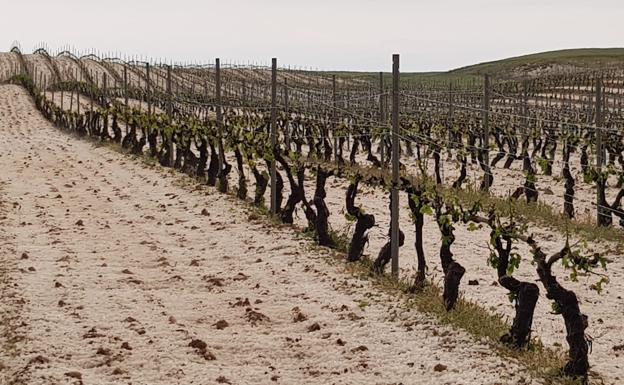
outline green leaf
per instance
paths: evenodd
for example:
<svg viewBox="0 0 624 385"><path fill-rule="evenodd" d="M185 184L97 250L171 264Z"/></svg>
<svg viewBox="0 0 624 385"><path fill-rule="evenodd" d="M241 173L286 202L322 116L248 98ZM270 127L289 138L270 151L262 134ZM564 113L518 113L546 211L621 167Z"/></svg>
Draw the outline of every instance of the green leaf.
<svg viewBox="0 0 624 385"><path fill-rule="evenodd" d="M431 216L434 214L433 209L428 205L423 205L420 210L420 213L424 215Z"/></svg>

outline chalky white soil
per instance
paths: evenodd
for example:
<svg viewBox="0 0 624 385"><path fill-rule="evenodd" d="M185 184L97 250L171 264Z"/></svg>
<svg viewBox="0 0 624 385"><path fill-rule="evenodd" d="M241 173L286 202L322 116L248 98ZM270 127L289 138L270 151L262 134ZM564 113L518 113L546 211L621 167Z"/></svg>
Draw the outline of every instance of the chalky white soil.
<svg viewBox="0 0 624 385"><path fill-rule="evenodd" d="M439 325L430 316L401 309L400 303L343 271L342 263L328 264L326 255L308 249L308 241L298 240L292 231L270 227L252 217L237 202L210 189L184 184L180 177L148 167L115 152L66 135L55 128L39 115L23 88L0 85L0 345L0 384L11 384L313 384L537 384L514 363L505 362L486 346L461 332ZM371 305L360 308L364 300Z"/></svg>

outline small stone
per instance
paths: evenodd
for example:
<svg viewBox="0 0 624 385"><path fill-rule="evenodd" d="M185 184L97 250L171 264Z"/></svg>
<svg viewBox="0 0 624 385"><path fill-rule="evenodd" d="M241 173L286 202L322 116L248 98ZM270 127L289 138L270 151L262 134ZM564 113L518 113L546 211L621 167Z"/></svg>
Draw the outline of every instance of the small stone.
<svg viewBox="0 0 624 385"><path fill-rule="evenodd" d="M294 323L306 321L309 318L304 314L302 313L298 307L296 307L292 309L293 315L293 321Z"/></svg>
<svg viewBox="0 0 624 385"><path fill-rule="evenodd" d="M442 364L436 364L434 367L434 371L439 372L441 372L447 370L447 366Z"/></svg>
<svg viewBox="0 0 624 385"><path fill-rule="evenodd" d="M84 226L84 224L83 220L79 220L74 224L77 226Z"/></svg>
<svg viewBox="0 0 624 385"><path fill-rule="evenodd" d="M468 283L468 285L472 286L476 286L479 285L479 281L477 280L469 280Z"/></svg>
<svg viewBox="0 0 624 385"><path fill-rule="evenodd" d="M212 326L215 326L217 330L222 330L228 327L229 325L227 321L223 320L219 320Z"/></svg>
<svg viewBox="0 0 624 385"><path fill-rule="evenodd" d="M99 347L96 352L97 355L107 355L107 356L112 354L111 350L107 348Z"/></svg>
<svg viewBox="0 0 624 385"><path fill-rule="evenodd" d="M114 375L121 375L125 373L123 370L118 367L114 369L112 373Z"/></svg>
<svg viewBox="0 0 624 385"><path fill-rule="evenodd" d="M201 215L206 216L210 216L210 214L206 208L205 208L201 211Z"/></svg>
<svg viewBox="0 0 624 385"><path fill-rule="evenodd" d="M207 348L207 344L203 341L199 339L193 339L189 344L188 346L199 350L201 351L205 351Z"/></svg>
<svg viewBox="0 0 624 385"><path fill-rule="evenodd" d="M316 322L307 327L308 332L312 332L319 331L321 329L320 325Z"/></svg>
<svg viewBox="0 0 624 385"><path fill-rule="evenodd" d="M29 255L25 252L23 252L21 256L21 259L28 259L29 257Z"/></svg>
<svg viewBox="0 0 624 385"><path fill-rule="evenodd" d="M351 349L351 352L354 353L358 352L367 351L369 350L366 346L362 345L359 346L353 349Z"/></svg>
<svg viewBox="0 0 624 385"><path fill-rule="evenodd" d="M129 344L128 342L123 342L121 346L122 349L128 350L132 350L132 348Z"/></svg>
<svg viewBox="0 0 624 385"><path fill-rule="evenodd" d="M38 355L34 357L28 362L32 363L39 364L44 364L49 363L49 359L40 355Z"/></svg>
<svg viewBox="0 0 624 385"><path fill-rule="evenodd" d="M66 371L65 376L72 378L75 378L81 380L82 380L82 375L81 373L76 371L71 371L73 372L67 372Z"/></svg>

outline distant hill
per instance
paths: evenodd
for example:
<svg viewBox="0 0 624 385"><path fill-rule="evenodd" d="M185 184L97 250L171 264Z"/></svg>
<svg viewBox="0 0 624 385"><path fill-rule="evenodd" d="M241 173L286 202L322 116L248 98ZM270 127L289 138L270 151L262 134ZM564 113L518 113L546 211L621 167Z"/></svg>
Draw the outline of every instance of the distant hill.
<svg viewBox="0 0 624 385"><path fill-rule="evenodd" d="M472 65L449 71L448 74L457 74L482 75L488 73L492 74L510 72L516 72L524 70L531 71L540 68L552 68L558 66L564 68L596 68L620 64L624 66L624 48L584 48L582 49L571 49L552 51L526 55Z"/></svg>
<svg viewBox="0 0 624 385"><path fill-rule="evenodd" d="M539 74L568 72L581 70L617 67L624 67L624 48L582 48L580 49L569 49L545 52L520 56L466 66L445 72L425 72L401 73L401 80L405 82L426 83L457 81L464 82L479 81L485 73L501 77L535 76ZM379 74L372 72L348 72L328 72L344 78L365 79L372 81L377 81ZM391 74L384 73L384 83L391 84Z"/></svg>

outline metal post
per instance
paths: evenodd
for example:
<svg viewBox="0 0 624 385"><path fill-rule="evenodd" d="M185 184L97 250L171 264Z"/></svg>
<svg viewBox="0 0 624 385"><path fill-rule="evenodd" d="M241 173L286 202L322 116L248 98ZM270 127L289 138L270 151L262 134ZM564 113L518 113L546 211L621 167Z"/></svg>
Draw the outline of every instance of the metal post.
<svg viewBox="0 0 624 385"><path fill-rule="evenodd" d="M336 113L337 104L336 93L336 75L332 75L332 122L333 130L332 130L334 154L334 160L338 163L338 141L336 135L337 124Z"/></svg>
<svg viewBox="0 0 624 385"><path fill-rule="evenodd" d="M484 83L483 118L483 131L482 135L483 159L483 163L485 164L485 168L489 167L489 121L490 99L490 77L486 74L484 79ZM489 178L490 177L486 176L485 181L485 189L488 190L490 186L489 185Z"/></svg>
<svg viewBox="0 0 624 385"><path fill-rule="evenodd" d="M454 112L453 105L454 100L453 93L453 86L452 82L449 82L448 108L448 124L447 122L448 135L447 156L450 161L452 154L452 148L454 147L453 126L454 121L453 116Z"/></svg>
<svg viewBox="0 0 624 385"><path fill-rule="evenodd" d="M62 111L64 110L64 86L61 81L60 87L61 87L60 99L61 98L60 102L60 106Z"/></svg>
<svg viewBox="0 0 624 385"><path fill-rule="evenodd" d="M76 90L77 104L76 102L77 108L77 113L80 114L80 83L79 80L76 84ZM76 69L76 79L78 79L78 69ZM80 72L81 78L80 80L82 80L82 72L81 74Z"/></svg>
<svg viewBox="0 0 624 385"><path fill-rule="evenodd" d="M223 118L222 113L222 100L221 93L222 95L221 82L220 59L216 57L215 64L215 88L216 110L218 137L218 176L220 176L222 172L225 160L224 159L222 135L221 134Z"/></svg>
<svg viewBox="0 0 624 385"><path fill-rule="evenodd" d="M271 91L271 116L270 129L272 150L275 151L277 144L276 121L276 117L277 109L276 105L277 87L277 59L272 57L272 68ZM277 183L276 179L277 175L275 157L272 157L270 168L271 192L270 210L274 216L277 212Z"/></svg>
<svg viewBox="0 0 624 385"><path fill-rule="evenodd" d="M166 84L167 96L167 112L168 116L173 124L173 118L172 85L171 71L171 67L169 64L167 67L167 80ZM174 167L174 160L173 131L169 135L169 143L168 147L169 155L169 161L170 167ZM126 94L126 101L127 99L127 92Z"/></svg>
<svg viewBox="0 0 624 385"><path fill-rule="evenodd" d="M382 171L385 167L385 128L384 130L385 124L384 99L383 95L384 91L383 72L379 72L379 120L381 127L380 152L381 161L381 165Z"/></svg>
<svg viewBox="0 0 624 385"><path fill-rule="evenodd" d="M596 113L595 117L596 135L596 165L599 173L601 170L602 166L604 163L604 156L602 142L602 129L603 123L602 104L603 100L602 79L603 78L599 77L596 80L596 100L595 105Z"/></svg>
<svg viewBox="0 0 624 385"><path fill-rule="evenodd" d="M128 66L124 65L123 79L124 85L123 83L124 88L125 102L125 107L127 108L129 103L128 98L128 80L127 67ZM167 70L170 71L170 69Z"/></svg>
<svg viewBox="0 0 624 385"><path fill-rule="evenodd" d="M151 99L150 78L150 64L146 62L146 95L148 107L148 116L151 115Z"/></svg>
<svg viewBox="0 0 624 385"><path fill-rule="evenodd" d="M391 259L392 275L398 278L399 274L399 193L398 189L399 183L399 160L400 156L399 143L399 54L393 54L393 66L392 119L392 180L391 203Z"/></svg>
<svg viewBox="0 0 624 385"><path fill-rule="evenodd" d="M93 112L94 108L94 86L93 84L90 88L90 93L89 91L90 99L90 111ZM93 71L90 71L91 79L93 79ZM95 76L96 82L95 86L97 86L97 71L96 74L96 78Z"/></svg>
<svg viewBox="0 0 624 385"><path fill-rule="evenodd" d="M602 129L603 123L602 104L603 100L602 79L602 75L596 78L596 82L595 123L596 147L596 167L599 178L601 176L602 168L604 161L604 157L602 141ZM599 187L597 189L597 223L604 223L603 218L601 216L602 211L600 207L601 203L601 191L605 191Z"/></svg>
<svg viewBox="0 0 624 385"><path fill-rule="evenodd" d="M107 81L108 81L106 72L103 72L102 87L103 90L102 95L102 103L105 108L107 105L107 97L108 89L107 91L108 86Z"/></svg>
<svg viewBox="0 0 624 385"><path fill-rule="evenodd" d="M288 89L287 78L284 81L284 99L286 116L286 120L284 130L284 135L285 145L288 152L291 148L290 143L290 121L291 115L289 111L289 100Z"/></svg>

